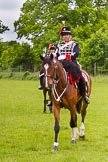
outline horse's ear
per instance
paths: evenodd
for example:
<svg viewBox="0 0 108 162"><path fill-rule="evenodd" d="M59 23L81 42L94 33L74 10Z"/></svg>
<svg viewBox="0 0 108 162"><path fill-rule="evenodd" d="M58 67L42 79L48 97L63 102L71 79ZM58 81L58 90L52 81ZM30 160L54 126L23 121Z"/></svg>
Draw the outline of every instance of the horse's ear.
<svg viewBox="0 0 108 162"><path fill-rule="evenodd" d="M54 56L53 56L52 52L50 56L51 60L52 60Z"/></svg>
<svg viewBox="0 0 108 162"><path fill-rule="evenodd" d="M40 59L43 60L43 56L41 55L40 54Z"/></svg>

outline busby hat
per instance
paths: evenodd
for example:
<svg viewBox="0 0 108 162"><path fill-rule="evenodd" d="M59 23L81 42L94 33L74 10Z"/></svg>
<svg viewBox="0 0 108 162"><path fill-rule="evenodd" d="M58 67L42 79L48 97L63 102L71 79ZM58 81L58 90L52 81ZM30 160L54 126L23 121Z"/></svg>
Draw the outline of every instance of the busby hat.
<svg viewBox="0 0 108 162"><path fill-rule="evenodd" d="M66 26L61 29L60 30L60 35L62 35L62 36L67 34L72 35L72 33L70 27Z"/></svg>
<svg viewBox="0 0 108 162"><path fill-rule="evenodd" d="M53 44L49 44L49 48L48 46L49 50L56 50L56 46Z"/></svg>

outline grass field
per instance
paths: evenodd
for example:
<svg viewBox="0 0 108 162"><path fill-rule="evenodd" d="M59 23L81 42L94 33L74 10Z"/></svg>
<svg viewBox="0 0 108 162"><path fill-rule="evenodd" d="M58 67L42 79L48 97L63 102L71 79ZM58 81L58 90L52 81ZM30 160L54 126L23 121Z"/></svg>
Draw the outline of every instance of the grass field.
<svg viewBox="0 0 108 162"><path fill-rule="evenodd" d="M39 81L27 81L5 80L0 79L0 162L104 162L108 161L108 78L103 78L98 77L93 79L92 91L91 98L91 103L88 108L87 115L85 119L85 130L86 135L85 140L78 140L76 144L71 144L71 130L69 125L70 115L68 110L64 109L61 110L61 120L60 125L61 127L59 135L59 147L58 151L54 152L50 151L53 144L54 132L53 128L54 122L53 114L50 114L48 108L46 114L43 114L43 97L42 92L37 89L39 85ZM81 117L78 114L78 126L80 126Z"/></svg>

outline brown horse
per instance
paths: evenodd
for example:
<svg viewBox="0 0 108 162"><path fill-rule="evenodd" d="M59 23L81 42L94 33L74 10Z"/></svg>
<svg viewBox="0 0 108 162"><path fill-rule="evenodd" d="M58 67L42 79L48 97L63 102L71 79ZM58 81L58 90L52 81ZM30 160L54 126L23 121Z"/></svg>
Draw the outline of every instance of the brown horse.
<svg viewBox="0 0 108 162"><path fill-rule="evenodd" d="M67 108L70 112L71 119L70 120L70 126L72 129L72 143L76 143L76 139L79 137L77 136L84 137L85 134L84 129L84 121L88 104L86 104L83 98L80 93L79 89L77 86L77 84L70 84L69 78L66 72L63 67L63 66L57 59L53 58L53 55L49 56L51 57L42 58L44 57L40 56L43 62L43 66L45 75L45 84L46 88L51 88L52 90L52 100L54 116L55 120L55 124L54 128L55 134L54 143L52 148L53 150L57 150L58 148L58 136L60 128L60 124L59 126L60 120L60 113L61 107L63 107ZM89 98L91 91L91 79L89 75L85 72L83 72L85 78L87 83L87 95ZM80 132L78 132L77 123L77 112L79 113L81 112L82 119L81 123Z"/></svg>
<svg viewBox="0 0 108 162"><path fill-rule="evenodd" d="M51 89L45 87L45 76L43 79L43 92L44 100L44 104L43 113L46 113L46 107L48 106L49 108L50 113L52 113L52 105L46 105L49 103L47 102L52 100L51 97ZM47 100L47 98L48 98L48 99Z"/></svg>
<svg viewBox="0 0 108 162"><path fill-rule="evenodd" d="M43 113L46 113L46 109L48 105L50 113L52 113L52 109L51 98L51 89L45 87L45 80L43 68L41 66L40 73L40 84L42 88L41 89L43 93L44 104L43 107L44 105L43 109Z"/></svg>

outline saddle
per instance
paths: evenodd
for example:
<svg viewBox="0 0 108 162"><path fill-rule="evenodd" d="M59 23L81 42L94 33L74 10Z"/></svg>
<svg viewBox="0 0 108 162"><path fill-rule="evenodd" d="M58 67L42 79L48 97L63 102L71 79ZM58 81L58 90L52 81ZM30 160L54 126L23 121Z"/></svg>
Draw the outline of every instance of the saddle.
<svg viewBox="0 0 108 162"><path fill-rule="evenodd" d="M69 78L71 84L74 84L79 81L82 76L82 73L79 67L79 65L78 65L74 62L71 60L63 60L62 63L64 68L68 74Z"/></svg>
<svg viewBox="0 0 108 162"><path fill-rule="evenodd" d="M79 88L79 83L80 79L79 75L76 80L74 80L72 75L73 74L69 73L67 74L69 79L70 83L71 84L75 85L76 88ZM85 89L87 93L88 91L88 89L89 83L87 75L85 71L81 70L83 79L85 83Z"/></svg>

